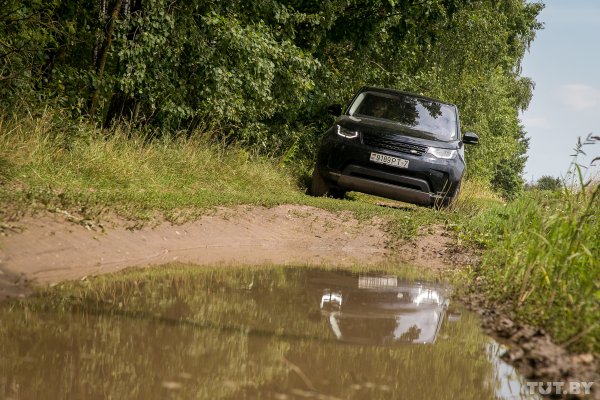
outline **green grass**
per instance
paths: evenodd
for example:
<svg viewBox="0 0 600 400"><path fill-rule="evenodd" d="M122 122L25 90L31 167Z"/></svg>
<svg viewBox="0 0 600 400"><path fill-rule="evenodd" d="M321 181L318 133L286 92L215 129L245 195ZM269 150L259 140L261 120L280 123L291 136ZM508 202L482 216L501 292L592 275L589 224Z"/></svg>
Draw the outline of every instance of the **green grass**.
<svg viewBox="0 0 600 400"><path fill-rule="evenodd" d="M491 207L465 223L465 229L470 239L487 249L484 254L483 264L477 274L484 278L484 289L490 298L512 310L518 319L547 329L557 341L577 351L590 351L600 353L600 200L599 186L586 190L565 190L555 193L538 191L528 192L508 205Z"/></svg>
<svg viewBox="0 0 600 400"><path fill-rule="evenodd" d="M269 160L256 157L241 149L226 149L198 137L186 138L168 138L150 141L142 133L121 128L104 132L82 124L75 130L61 131L57 126L63 122L54 122L50 113L34 118L2 121L0 128L0 155L3 177L18 192L26 192L37 201L49 202L53 196L65 204L79 202L91 205L109 206L124 216L139 217L152 210L168 212L175 209L190 208L206 208L221 205L245 204L249 203L271 205L297 199L300 195L289 176L277 170Z"/></svg>
<svg viewBox="0 0 600 400"><path fill-rule="evenodd" d="M71 123L48 111L35 116L0 118L0 222L18 219L21 214L41 209L77 215L85 220L108 218L105 214L115 214L128 219L146 221L155 218L178 222L192 219L217 207L250 204L270 207L282 204L302 204L334 211L349 211L362 220L381 217L388 222L389 231L397 237L413 237L420 226L454 221L463 208L478 209L477 201L465 196L455 209L442 212L360 194L352 194L345 200L309 197L300 182L307 182L308 168L292 168L279 160L258 155L242 148L211 142L209 132L196 132L190 135L149 140L144 133L125 127L118 127L109 131L97 129L83 123Z"/></svg>

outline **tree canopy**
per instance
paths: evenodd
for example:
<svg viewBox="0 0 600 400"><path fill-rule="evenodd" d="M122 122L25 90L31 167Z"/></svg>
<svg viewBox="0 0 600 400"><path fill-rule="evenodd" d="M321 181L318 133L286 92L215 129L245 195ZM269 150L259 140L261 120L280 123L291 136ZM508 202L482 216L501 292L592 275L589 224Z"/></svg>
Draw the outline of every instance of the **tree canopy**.
<svg viewBox="0 0 600 400"><path fill-rule="evenodd" d="M376 85L420 93L458 104L464 131L476 131L481 137L481 146L469 150L469 170L509 196L523 184L520 177L528 144L517 113L526 108L532 95L533 81L520 75L520 63L541 24L536 18L544 5L520 0L233 0L97 0L89 3L78 0L0 0L0 99L4 110L23 102L48 102L108 126L122 119L135 124L158 126L162 131L208 129L244 145L254 146L268 153L304 159L312 158L318 137L331 120L323 111L328 103L345 103L361 85Z"/></svg>

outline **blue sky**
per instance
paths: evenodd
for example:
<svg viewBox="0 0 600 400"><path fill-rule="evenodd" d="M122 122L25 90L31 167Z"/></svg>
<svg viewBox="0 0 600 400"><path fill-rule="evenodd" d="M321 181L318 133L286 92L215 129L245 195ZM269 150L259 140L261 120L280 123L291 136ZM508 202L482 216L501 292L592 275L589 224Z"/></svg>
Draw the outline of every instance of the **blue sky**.
<svg viewBox="0 0 600 400"><path fill-rule="evenodd" d="M583 137L591 132L600 136L600 0L546 0L544 9L538 18L546 27L539 32L523 62L522 75L532 78L536 84L532 101L528 109L520 116L530 139L530 145L525 172L526 181L535 180L544 175L564 176L568 169L571 161L570 155L579 135ZM600 155L600 143L589 148L588 154Z"/></svg>

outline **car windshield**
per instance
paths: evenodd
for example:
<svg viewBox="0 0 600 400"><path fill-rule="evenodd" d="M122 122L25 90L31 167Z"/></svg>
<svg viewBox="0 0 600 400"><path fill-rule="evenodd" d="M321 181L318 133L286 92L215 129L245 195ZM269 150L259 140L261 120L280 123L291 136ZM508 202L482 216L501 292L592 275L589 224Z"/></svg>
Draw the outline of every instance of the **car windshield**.
<svg viewBox="0 0 600 400"><path fill-rule="evenodd" d="M437 139L456 139L456 115L454 107L441 103L406 95L370 91L366 91L359 94L349 109L349 116L363 116L392 121L415 129L433 134Z"/></svg>

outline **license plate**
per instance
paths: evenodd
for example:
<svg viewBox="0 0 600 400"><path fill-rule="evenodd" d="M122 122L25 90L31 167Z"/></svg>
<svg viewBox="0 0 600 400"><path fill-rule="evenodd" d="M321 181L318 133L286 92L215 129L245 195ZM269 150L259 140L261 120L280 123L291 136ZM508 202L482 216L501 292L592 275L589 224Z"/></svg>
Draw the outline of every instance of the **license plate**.
<svg viewBox="0 0 600 400"><path fill-rule="evenodd" d="M397 287L398 281L396 277L385 277L359 276L359 280L358 287L362 289L377 288L386 288Z"/></svg>
<svg viewBox="0 0 600 400"><path fill-rule="evenodd" d="M400 168L408 168L409 160L377 153L372 152L370 155L370 161L377 163L388 165Z"/></svg>

